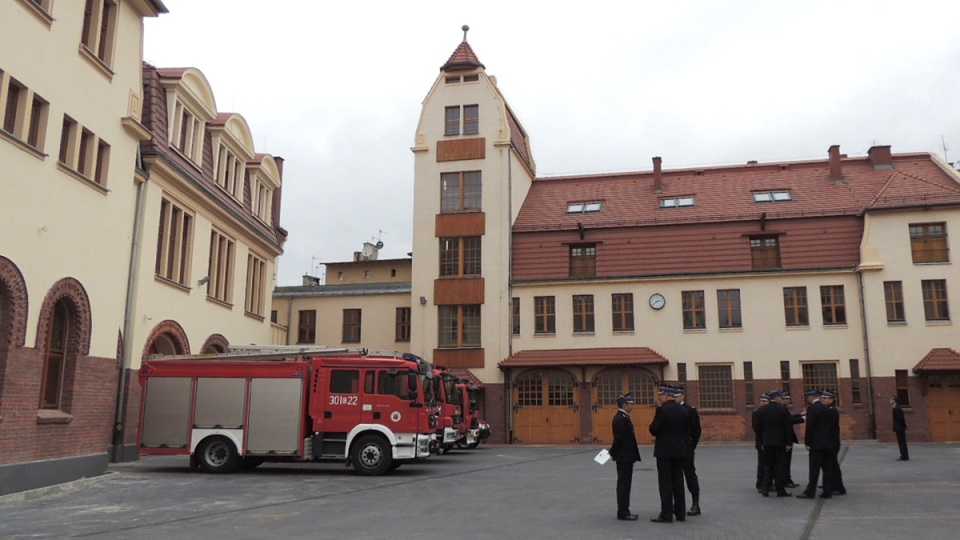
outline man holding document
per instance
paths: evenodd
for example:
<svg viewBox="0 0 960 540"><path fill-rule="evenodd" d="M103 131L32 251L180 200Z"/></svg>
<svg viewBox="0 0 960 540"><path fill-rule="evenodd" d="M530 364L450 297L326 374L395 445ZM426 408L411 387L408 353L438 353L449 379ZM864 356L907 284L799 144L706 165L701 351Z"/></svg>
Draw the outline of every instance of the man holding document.
<svg viewBox="0 0 960 540"><path fill-rule="evenodd" d="M630 512L630 498L634 463L641 460L633 425L632 421L629 415L633 408L634 401L630 393L618 397L617 404L619 409L612 421L613 442L609 452L612 459L617 463L617 520L637 520L638 516Z"/></svg>

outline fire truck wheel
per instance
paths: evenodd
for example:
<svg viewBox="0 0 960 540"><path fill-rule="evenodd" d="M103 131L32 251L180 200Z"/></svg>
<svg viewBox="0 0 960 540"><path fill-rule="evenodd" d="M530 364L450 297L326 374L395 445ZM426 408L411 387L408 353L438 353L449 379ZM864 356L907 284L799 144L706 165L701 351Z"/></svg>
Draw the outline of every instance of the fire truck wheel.
<svg viewBox="0 0 960 540"><path fill-rule="evenodd" d="M389 443L383 436L369 434L361 437L354 443L351 456L351 462L356 472L361 475L381 475L388 471L392 463L392 451Z"/></svg>
<svg viewBox="0 0 960 540"><path fill-rule="evenodd" d="M241 463L241 467L245 469L253 469L259 466L264 463L264 459L259 457L243 457Z"/></svg>
<svg viewBox="0 0 960 540"><path fill-rule="evenodd" d="M475 441L477 442L470 443L462 442L458 442L456 443L456 447L460 449L474 449L478 447L479 443L479 441Z"/></svg>
<svg viewBox="0 0 960 540"><path fill-rule="evenodd" d="M199 446L197 451L199 464L206 472L220 474L232 472L240 466L241 460L239 455L234 445L228 438L221 436L213 436L204 440Z"/></svg>

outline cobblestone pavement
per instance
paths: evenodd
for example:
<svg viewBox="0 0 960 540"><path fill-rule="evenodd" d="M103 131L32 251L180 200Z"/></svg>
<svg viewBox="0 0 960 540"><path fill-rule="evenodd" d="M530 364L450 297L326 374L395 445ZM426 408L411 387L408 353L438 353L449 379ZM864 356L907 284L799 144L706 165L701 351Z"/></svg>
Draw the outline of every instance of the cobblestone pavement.
<svg viewBox="0 0 960 540"><path fill-rule="evenodd" d="M641 447L643 460L635 469L632 509L641 519L631 523L615 519L615 468L611 462L601 467L592 460L600 446L485 446L434 457L422 464L406 465L384 477L359 477L340 464L266 464L252 471L219 476L188 470L185 457L146 457L134 463L112 465L107 475L52 488L0 497L0 538L204 538L394 538L659 539L759 539L956 538L960 520L960 444L911 444L911 462L898 462L896 445L856 441L842 449L842 467L848 495L827 500L763 497L754 490L756 458L751 444L706 444L696 451L703 514L674 524L651 524L659 509L654 458L650 447ZM793 478L803 485L807 472L807 452L800 448L793 462Z"/></svg>

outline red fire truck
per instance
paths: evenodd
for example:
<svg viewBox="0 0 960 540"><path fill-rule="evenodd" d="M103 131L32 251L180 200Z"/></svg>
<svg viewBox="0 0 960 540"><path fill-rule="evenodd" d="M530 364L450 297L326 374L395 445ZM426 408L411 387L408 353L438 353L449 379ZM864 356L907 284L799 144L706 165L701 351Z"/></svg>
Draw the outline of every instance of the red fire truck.
<svg viewBox="0 0 960 540"><path fill-rule="evenodd" d="M143 362L140 372L142 393L139 441L140 454L190 454L192 463L211 473L227 473L242 467L254 467L265 461L302 461L343 460L361 475L378 475L430 455L430 441L436 428L431 365L413 354L373 354L364 350L277 348L249 348L216 355L165 356Z"/></svg>
<svg viewBox="0 0 960 540"><path fill-rule="evenodd" d="M464 394L458 386L460 379L442 367L436 367L433 371L434 395L436 399L438 414L435 443L432 449L434 453L445 453L454 447L456 442L463 438L467 430L464 415Z"/></svg>

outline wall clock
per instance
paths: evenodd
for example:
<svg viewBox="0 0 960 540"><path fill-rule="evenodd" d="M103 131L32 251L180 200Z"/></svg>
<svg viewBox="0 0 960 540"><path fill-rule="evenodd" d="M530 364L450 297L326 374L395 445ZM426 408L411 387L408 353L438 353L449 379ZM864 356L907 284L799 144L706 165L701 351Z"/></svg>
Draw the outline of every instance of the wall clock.
<svg viewBox="0 0 960 540"><path fill-rule="evenodd" d="M649 297L649 305L654 309L658 310L664 307L665 303L665 299L663 295L659 293L655 293Z"/></svg>

